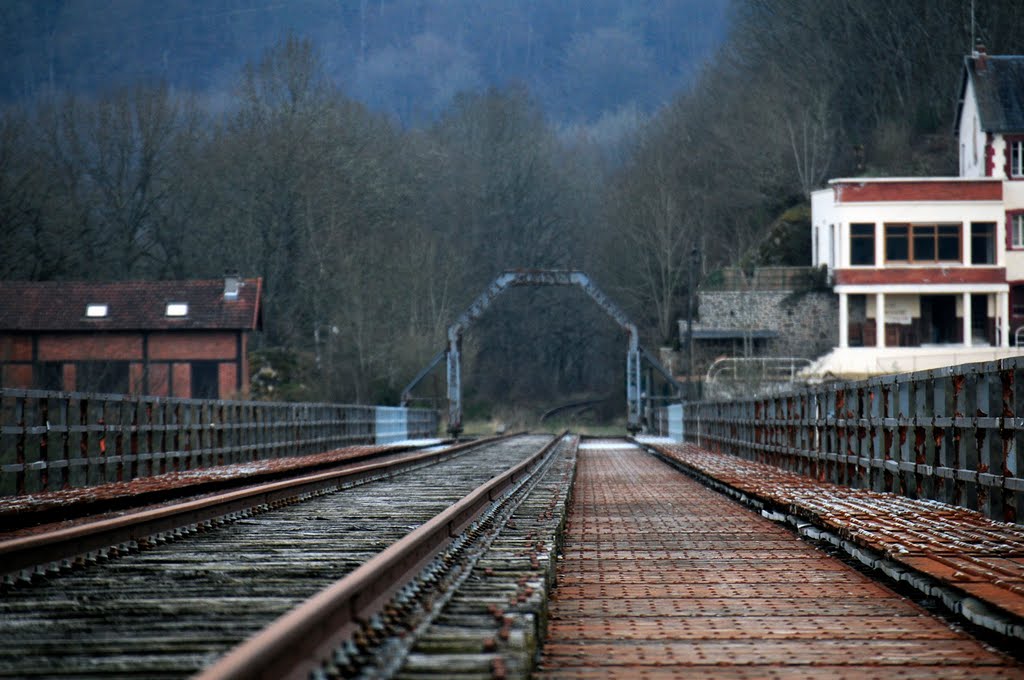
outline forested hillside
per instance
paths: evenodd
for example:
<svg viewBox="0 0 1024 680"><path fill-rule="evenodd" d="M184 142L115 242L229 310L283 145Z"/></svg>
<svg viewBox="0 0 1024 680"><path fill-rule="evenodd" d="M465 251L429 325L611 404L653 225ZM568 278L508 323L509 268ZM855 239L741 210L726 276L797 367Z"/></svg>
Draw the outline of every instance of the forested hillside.
<svg viewBox="0 0 1024 680"><path fill-rule="evenodd" d="M85 94L138 81L163 81L176 90L195 93L213 105L222 105L245 62L259 59L263 49L292 33L309 39L321 54L324 75L350 96L409 125L435 120L457 92L524 83L552 120L589 123L622 110L650 111L691 81L697 67L722 40L727 4L725 0L294 0L266 0L4 0L0 18L0 100L22 99L53 89Z"/></svg>
<svg viewBox="0 0 1024 680"><path fill-rule="evenodd" d="M738 0L732 4L727 42L687 89L678 90L636 133L612 146L591 127L568 128L525 83L465 89L427 121L407 126L361 102L333 76L330 56L303 35L287 36L235 73L220 103L150 80L89 94L44 93L6 108L0 121L0 277L23 279L98 279L216 277L228 269L266 277L265 328L257 347L276 352L278 366L295 365L290 396L377 402L395 399L403 384L444 344L445 328L495 275L507 267L583 268L641 324L648 347L671 341L685 296L691 249L700 248L702 273L724 264L807 261L807 193L834 175L956 173L953 121L962 62L972 39L970 0ZM621 394L625 338L579 291L513 290L467 335L466 384L469 404L509 397ZM977 1L977 35L993 54L1024 51L1024 5L1017 0ZM614 36L596 35L579 57L584 67L616 44ZM312 375L314 337L319 328L323 373Z"/></svg>

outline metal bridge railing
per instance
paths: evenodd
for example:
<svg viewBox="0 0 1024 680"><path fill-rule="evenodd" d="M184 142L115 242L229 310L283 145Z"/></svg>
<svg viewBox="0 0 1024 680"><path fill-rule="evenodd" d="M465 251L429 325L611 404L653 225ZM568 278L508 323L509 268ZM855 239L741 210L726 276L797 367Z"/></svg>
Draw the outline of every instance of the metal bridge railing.
<svg viewBox="0 0 1024 680"><path fill-rule="evenodd" d="M862 381L827 384L771 396L739 400L688 403L682 406L682 437L705 448L771 464L823 481L937 501L978 510L995 519L1015 522L1024 519L1024 481L1021 458L1024 447L1024 357L991 362L960 365L933 370L877 377ZM658 434L667 434L672 415L667 410L652 415L652 425Z"/></svg>
<svg viewBox="0 0 1024 680"><path fill-rule="evenodd" d="M316 453L350 445L394 442L403 439L436 437L440 415L433 410L317 403L285 403L168 398L130 395L72 393L35 390L0 389L0 496L93 485L176 471Z"/></svg>
<svg viewBox="0 0 1024 680"><path fill-rule="evenodd" d="M812 364L810 359L798 357L727 357L716 360L708 369L704 379L704 397L717 400L730 399L736 396L759 396L791 390L804 382L800 377L800 373Z"/></svg>

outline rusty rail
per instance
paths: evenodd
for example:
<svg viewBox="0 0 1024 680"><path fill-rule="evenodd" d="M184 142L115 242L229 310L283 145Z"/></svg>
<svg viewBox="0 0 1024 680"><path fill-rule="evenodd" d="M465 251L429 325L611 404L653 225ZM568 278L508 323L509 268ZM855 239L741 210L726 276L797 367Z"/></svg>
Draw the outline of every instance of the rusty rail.
<svg viewBox="0 0 1024 680"><path fill-rule="evenodd" d="M394 416L409 438L433 437L437 434L439 415L434 410L316 403L286 403L168 398L131 395L96 394L0 389L0 495L22 494L127 480L161 473L321 452L345 446L395 440Z"/></svg>
<svg viewBox="0 0 1024 680"><path fill-rule="evenodd" d="M3 573L9 574L83 556L88 553L142 543L153 536L196 525L257 508L271 508L318 492L391 476L457 455L468 449L501 438L495 437L448 447L443 450L409 455L389 462L349 466L340 469L306 475L292 479L268 483L169 506L129 514L45 533L0 541L0 561Z"/></svg>
<svg viewBox="0 0 1024 680"><path fill-rule="evenodd" d="M563 437L556 437L535 454L471 492L462 499L371 559L348 575L306 601L236 648L198 676L199 680L248 680L256 678L305 678L325 660L369 618L380 611L393 595L481 514L487 506L513 484L532 473L538 463L559 444Z"/></svg>
<svg viewBox="0 0 1024 680"><path fill-rule="evenodd" d="M705 448L771 464L823 481L939 501L980 511L993 519L1019 523L1024 517L1024 478L1020 454L1024 449L1024 357L853 381L833 383L768 397L724 402L697 402L683 405L682 428L684 438ZM655 430L667 435L670 421L666 410L652 417Z"/></svg>

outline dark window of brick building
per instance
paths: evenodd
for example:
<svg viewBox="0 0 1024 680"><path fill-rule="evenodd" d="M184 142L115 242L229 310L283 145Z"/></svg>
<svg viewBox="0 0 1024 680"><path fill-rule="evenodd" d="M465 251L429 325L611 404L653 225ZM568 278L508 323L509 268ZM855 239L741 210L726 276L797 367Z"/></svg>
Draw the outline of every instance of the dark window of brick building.
<svg viewBox="0 0 1024 680"><path fill-rule="evenodd" d="M35 383L39 389L56 391L60 391L64 389L63 380L63 364L59 362L43 362L36 365Z"/></svg>
<svg viewBox="0 0 1024 680"><path fill-rule="evenodd" d="M199 399L217 399L219 395L218 366L218 362L210 361L196 361L191 363L191 381L192 397Z"/></svg>
<svg viewBox="0 0 1024 680"><path fill-rule="evenodd" d="M126 394L129 390L129 363L125 361L90 361L77 363L75 391L84 392L119 394Z"/></svg>

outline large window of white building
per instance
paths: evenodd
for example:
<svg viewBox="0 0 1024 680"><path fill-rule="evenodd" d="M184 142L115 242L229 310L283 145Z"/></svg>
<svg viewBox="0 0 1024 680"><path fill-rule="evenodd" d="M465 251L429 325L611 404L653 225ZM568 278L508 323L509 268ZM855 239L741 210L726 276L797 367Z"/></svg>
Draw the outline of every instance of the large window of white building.
<svg viewBox="0 0 1024 680"><path fill-rule="evenodd" d="M942 262L960 262L962 257L961 240L961 224L885 224L885 254L887 262L929 263Z"/></svg>

